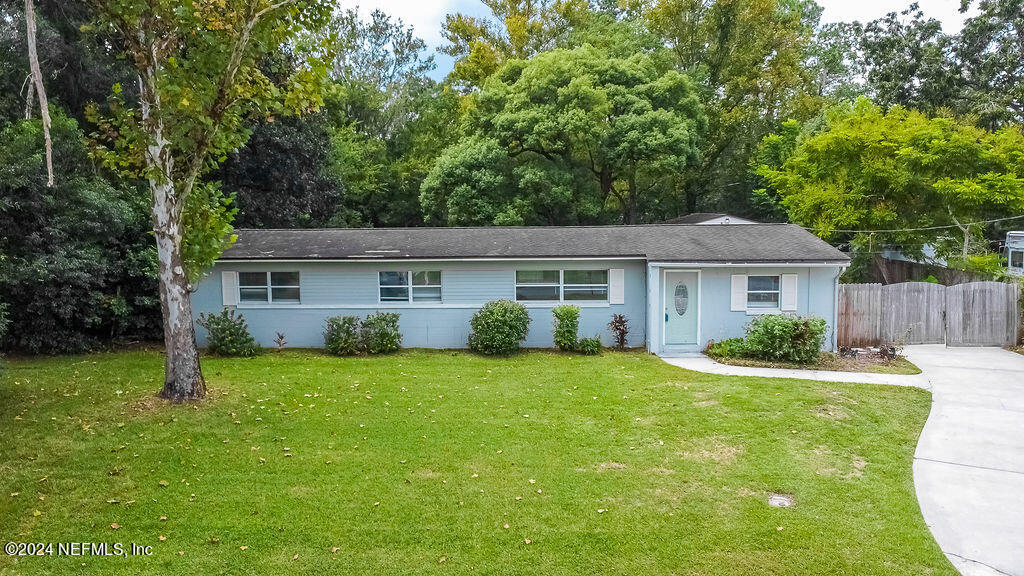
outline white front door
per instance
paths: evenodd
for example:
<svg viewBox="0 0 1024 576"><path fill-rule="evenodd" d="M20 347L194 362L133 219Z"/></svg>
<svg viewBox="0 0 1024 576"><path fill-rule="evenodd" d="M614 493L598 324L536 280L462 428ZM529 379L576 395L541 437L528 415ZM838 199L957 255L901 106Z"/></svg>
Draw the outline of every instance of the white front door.
<svg viewBox="0 0 1024 576"><path fill-rule="evenodd" d="M675 346L696 345L698 341L698 272L680 272L666 271L664 278L664 346Z"/></svg>

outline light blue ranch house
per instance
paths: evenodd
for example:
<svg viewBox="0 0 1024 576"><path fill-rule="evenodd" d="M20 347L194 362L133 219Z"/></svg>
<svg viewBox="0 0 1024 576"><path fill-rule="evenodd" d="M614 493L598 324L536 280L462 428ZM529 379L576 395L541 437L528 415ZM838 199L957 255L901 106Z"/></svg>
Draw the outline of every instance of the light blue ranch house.
<svg viewBox="0 0 1024 576"><path fill-rule="evenodd" d="M223 307L236 308L246 319L255 338L264 346L272 346L277 333L282 333L290 347L322 347L326 318L341 315L364 317L375 312L398 312L404 347L466 348L472 314L487 301L506 298L526 305L532 319L525 347L553 347L552 307L565 303L581 307L580 336L599 336L607 346L613 342L607 325L614 314L624 314L630 323L629 344L662 355L699 352L709 341L744 335L744 326L756 315L778 313L813 315L826 319L830 327L827 347L833 348L839 276L850 260L843 253L798 226L788 224L714 223L621 226L237 230L238 239L197 286L193 299L194 314L219 312ZM207 333L200 326L196 335L203 345Z"/></svg>

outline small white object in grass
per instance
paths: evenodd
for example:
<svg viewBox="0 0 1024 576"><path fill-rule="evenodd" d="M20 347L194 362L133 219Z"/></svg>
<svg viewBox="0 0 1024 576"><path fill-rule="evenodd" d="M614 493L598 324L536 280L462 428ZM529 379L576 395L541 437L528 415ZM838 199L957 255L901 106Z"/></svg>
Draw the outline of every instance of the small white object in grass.
<svg viewBox="0 0 1024 576"><path fill-rule="evenodd" d="M783 508L792 507L795 503L793 497L789 495L772 493L773 494L769 494L768 502L770 506Z"/></svg>

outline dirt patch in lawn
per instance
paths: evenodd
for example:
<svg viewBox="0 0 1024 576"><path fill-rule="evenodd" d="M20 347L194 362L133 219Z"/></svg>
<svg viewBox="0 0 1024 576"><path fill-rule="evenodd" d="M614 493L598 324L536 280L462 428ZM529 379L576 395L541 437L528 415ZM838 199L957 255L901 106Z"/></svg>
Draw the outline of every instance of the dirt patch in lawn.
<svg viewBox="0 0 1024 576"><path fill-rule="evenodd" d="M922 371L915 365L905 358L898 358L894 360L887 360L871 355L861 355L855 358L845 358L833 353L823 353L817 362L809 364L801 364L789 362L774 362L743 358L712 358L717 362L725 364L738 366L831 371L900 374L918 374Z"/></svg>
<svg viewBox="0 0 1024 576"><path fill-rule="evenodd" d="M732 463L745 452L744 446L731 445L716 437L714 437L690 442L686 449L680 453L683 458L697 460L710 460L720 464L728 465Z"/></svg>
<svg viewBox="0 0 1024 576"><path fill-rule="evenodd" d="M822 418L837 420L845 420L850 418L851 414L850 410L842 406L831 404L824 404L814 408L815 415Z"/></svg>

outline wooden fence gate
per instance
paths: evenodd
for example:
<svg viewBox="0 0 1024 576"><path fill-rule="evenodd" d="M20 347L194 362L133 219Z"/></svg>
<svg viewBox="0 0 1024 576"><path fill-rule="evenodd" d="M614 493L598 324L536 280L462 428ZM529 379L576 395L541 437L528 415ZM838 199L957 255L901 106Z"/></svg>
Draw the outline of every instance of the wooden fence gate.
<svg viewBox="0 0 1024 576"><path fill-rule="evenodd" d="M984 346L1014 344L1017 340L1020 318L1019 302L1020 290L1016 284L993 282L975 282L950 286L920 282L909 282L896 284L840 284L838 315L838 343L842 346L860 346L875 345L885 342L902 342L906 344L943 343L949 346Z"/></svg>

